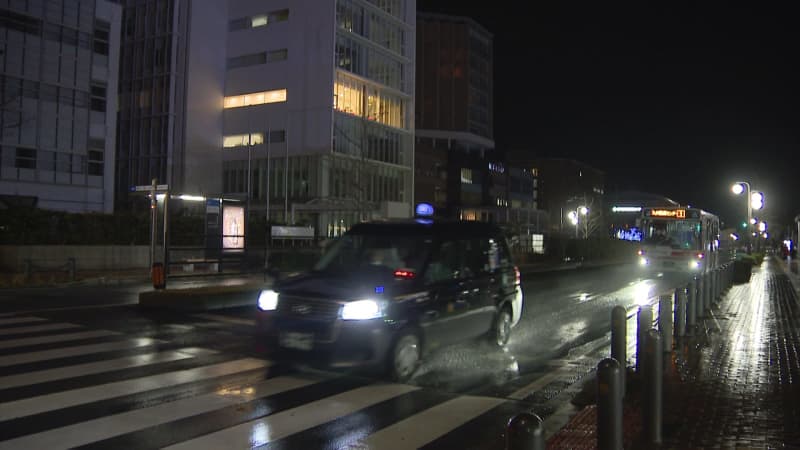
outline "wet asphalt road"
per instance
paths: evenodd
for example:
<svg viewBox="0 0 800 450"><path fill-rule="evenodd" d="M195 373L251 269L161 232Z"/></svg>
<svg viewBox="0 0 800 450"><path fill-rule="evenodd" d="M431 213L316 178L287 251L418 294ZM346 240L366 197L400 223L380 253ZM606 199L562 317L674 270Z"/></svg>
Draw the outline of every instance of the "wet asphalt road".
<svg viewBox="0 0 800 450"><path fill-rule="evenodd" d="M540 369L553 359L564 356L570 349L602 337L609 331L611 308L619 304L631 310L642 296L651 297L686 280L686 273L643 273L637 266L625 264L602 267L527 274L523 276L524 305L522 318L514 329L506 352L495 351L480 342L469 342L439 350L424 363L415 379L416 383L456 392L462 392L506 382L514 378ZM263 347L252 339L252 330L246 324L254 318L252 308L238 308L211 311L216 318L229 317L229 322L197 321L198 316L172 312L158 313L140 311L135 306L139 292L151 289L147 284L129 284L120 286L82 286L62 288L37 288L0 291L0 313L41 312L63 320L145 335L171 334L177 330L181 342L214 347L223 345L251 354L263 354ZM218 333L226 334L224 339L219 339Z"/></svg>
<svg viewBox="0 0 800 450"><path fill-rule="evenodd" d="M358 441L356 448L381 448L403 435L428 448L496 448L509 416L532 408L545 415L569 400L567 391L603 356L596 351L583 357L582 373L555 376L550 384L536 382L577 347L604 338L609 328L611 307L621 304L630 310L638 303L685 282L684 274L642 274L635 265L618 265L605 267L523 275L524 311L505 351L492 350L483 342L469 342L439 350L427 359L409 385L388 385L370 390L375 380L359 373L341 374L269 362L270 351L255 337L252 307L196 313L142 311L135 305L138 293L150 286L137 285L8 290L0 291L0 410L15 411L0 415L0 434L24 440L6 443L39 447L54 437L53 427L83 433L74 442L94 442L97 448L158 447L184 442L201 448L215 448L222 440L193 441L199 434L220 431L219 439L229 439L249 433L250 443L278 442L280 448L341 448ZM167 408L171 413L159 423L157 415L142 413L150 426L138 431L124 415L105 416L116 413L135 414L142 408ZM197 402L212 410L221 398L251 406L209 411L209 416L178 420L174 414L196 414ZM83 426L96 431L95 419L120 422L92 439ZM431 423L432 435L408 434L407 423ZM375 414L357 414L341 406L361 405ZM291 417L303 416L302 425L281 422L284 413ZM264 426L287 427L280 433L264 434ZM208 379L207 368L226 373ZM533 380L536 390L518 393ZM324 403L340 394L344 400ZM127 394L118 398L116 389ZM183 408L184 401L195 406Z"/></svg>

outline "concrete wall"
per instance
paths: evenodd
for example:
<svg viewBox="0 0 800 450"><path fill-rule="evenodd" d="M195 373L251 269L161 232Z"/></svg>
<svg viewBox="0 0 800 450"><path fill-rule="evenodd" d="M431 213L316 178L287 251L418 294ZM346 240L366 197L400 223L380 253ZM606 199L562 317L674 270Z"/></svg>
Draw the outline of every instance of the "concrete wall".
<svg viewBox="0 0 800 450"><path fill-rule="evenodd" d="M0 247L0 270L12 272L22 272L26 259L31 259L35 267L57 267L65 264L69 258L76 258L76 270L112 270L142 268L147 268L149 261L149 246L47 246L43 245L15 246L4 245Z"/></svg>

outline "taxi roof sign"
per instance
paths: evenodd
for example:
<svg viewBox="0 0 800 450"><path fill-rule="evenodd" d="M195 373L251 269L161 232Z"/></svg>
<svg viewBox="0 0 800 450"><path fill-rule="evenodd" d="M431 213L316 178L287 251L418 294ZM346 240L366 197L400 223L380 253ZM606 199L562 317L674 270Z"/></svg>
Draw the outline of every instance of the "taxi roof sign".
<svg viewBox="0 0 800 450"><path fill-rule="evenodd" d="M429 217L434 215L434 210L433 206L427 203L420 203L416 205L415 212L416 216Z"/></svg>

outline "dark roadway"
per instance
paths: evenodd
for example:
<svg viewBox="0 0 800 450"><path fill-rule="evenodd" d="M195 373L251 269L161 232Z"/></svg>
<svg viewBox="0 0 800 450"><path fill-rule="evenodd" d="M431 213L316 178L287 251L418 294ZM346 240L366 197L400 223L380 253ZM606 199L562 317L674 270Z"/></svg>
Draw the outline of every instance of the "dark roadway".
<svg viewBox="0 0 800 450"><path fill-rule="evenodd" d="M246 389L271 393L289 403L254 404L250 413L210 411L202 423L211 423L209 430L235 430L268 413L323 401L329 395L367 388L377 381L358 374L342 375L300 367L286 367L269 362L269 350L254 338L253 309L245 308L212 311L205 314L142 311L136 305L138 293L150 286L132 284L124 286L105 286L0 290L0 407L31 408L29 413L0 413L0 436L35 439L29 443L41 448L49 429L60 426L77 428L81 422L101 420L107 415L158 405L164 399L187 401L209 395L208 379L186 380L192 387L173 392L166 386L149 386L164 395L136 388L117 399L98 398L96 402L73 404L68 401L55 411L32 400L59 399L62 391L75 392L98 385L119 384L161 376L165 372L194 373L199 366L245 364L245 369L224 374L224 386L251 386ZM318 440L330 449L357 443L368 449L404 430L404 419L414 422L416 416L441 422L442 432L413 441L433 448L464 445L464 439L492 447L500 434L485 436L470 430L483 426L499 426L515 411L533 408L546 418L580 388L580 381L603 355L611 308L620 304L631 310L637 303L676 286L686 275L672 274L648 276L631 264L595 268L524 275L525 310L505 351L491 351L483 343L469 342L433 353L409 385L390 392L363 392L379 403L360 405L379 414L381 418L362 426L349 411L333 411L330 417L311 418L306 427L317 432L302 442L292 435L299 431L285 424L279 412L268 425L286 432L261 436L249 442L272 442L286 448L306 448ZM101 446L164 446L196 438L194 432L164 432L164 420L131 428L127 421L113 435L100 434L84 443L95 442ZM437 408L452 404L454 408L466 411L461 419L436 415ZM270 381L290 383L299 397L271 391ZM583 361L564 372L564 360ZM386 427L386 436L370 432ZM266 378L259 363L269 367ZM197 423L181 425L196 430ZM213 447L213 440L198 446ZM182 429L173 422L169 429Z"/></svg>

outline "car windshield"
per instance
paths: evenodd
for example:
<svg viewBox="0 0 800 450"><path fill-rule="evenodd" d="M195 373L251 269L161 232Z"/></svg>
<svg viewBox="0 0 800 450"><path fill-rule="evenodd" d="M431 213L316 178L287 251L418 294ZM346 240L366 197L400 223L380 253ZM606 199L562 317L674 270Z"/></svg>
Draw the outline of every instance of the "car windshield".
<svg viewBox="0 0 800 450"><path fill-rule="evenodd" d="M644 243L654 245L668 246L674 249L694 250L698 250L700 244L699 223L686 221L654 221L647 224L645 230Z"/></svg>
<svg viewBox="0 0 800 450"><path fill-rule="evenodd" d="M406 269L416 273L420 272L431 247L432 238L424 236L390 236L370 234L346 234L335 242L314 267L314 271L333 273L351 273L366 268L391 270Z"/></svg>

